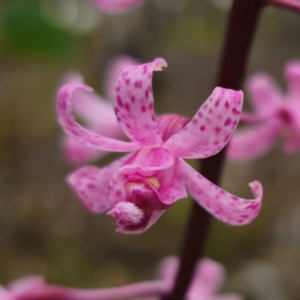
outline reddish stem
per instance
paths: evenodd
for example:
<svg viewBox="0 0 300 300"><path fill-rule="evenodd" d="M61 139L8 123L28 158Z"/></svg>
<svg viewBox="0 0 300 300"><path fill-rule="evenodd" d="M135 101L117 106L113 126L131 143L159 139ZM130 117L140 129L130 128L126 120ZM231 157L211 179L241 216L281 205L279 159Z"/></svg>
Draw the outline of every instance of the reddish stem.
<svg viewBox="0 0 300 300"><path fill-rule="evenodd" d="M240 90L245 72L253 38L256 28L261 10L264 4L263 0L234 0L229 19L221 61L219 74L217 78L217 85L226 88ZM164 299L171 300L183 300L188 289L193 275L197 260L203 255L209 227L211 221L211 217L204 209L194 202L189 222L186 233L181 259L180 267L172 293ZM206 159L202 163L201 172L204 176L215 184L219 183L224 162L225 149L216 156Z"/></svg>
<svg viewBox="0 0 300 300"><path fill-rule="evenodd" d="M278 7L294 11L300 13L300 1L298 0L265 0L265 2Z"/></svg>

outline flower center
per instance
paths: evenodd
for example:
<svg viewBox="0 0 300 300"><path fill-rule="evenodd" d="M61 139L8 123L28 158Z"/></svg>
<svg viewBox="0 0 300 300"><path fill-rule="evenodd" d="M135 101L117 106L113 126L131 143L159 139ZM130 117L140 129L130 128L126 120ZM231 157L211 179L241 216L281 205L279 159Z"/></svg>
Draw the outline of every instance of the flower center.
<svg viewBox="0 0 300 300"><path fill-rule="evenodd" d="M165 142L172 136L183 128L190 120L189 118L186 118L176 114L167 114L159 117L157 121L158 122L158 126L161 132L162 132L163 140Z"/></svg>
<svg viewBox="0 0 300 300"><path fill-rule="evenodd" d="M150 186L149 187L149 182L153 187L158 190L160 188L160 184L159 180L155 177L145 178L144 182L129 182L126 184L126 188L129 193L131 191L133 187L138 187L138 186L143 189L149 190L150 191L152 190Z"/></svg>

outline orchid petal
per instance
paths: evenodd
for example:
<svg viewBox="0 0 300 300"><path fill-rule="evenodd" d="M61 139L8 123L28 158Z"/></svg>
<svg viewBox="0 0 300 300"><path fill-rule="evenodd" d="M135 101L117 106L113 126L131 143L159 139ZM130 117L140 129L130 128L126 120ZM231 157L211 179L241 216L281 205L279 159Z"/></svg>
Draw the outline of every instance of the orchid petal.
<svg viewBox="0 0 300 300"><path fill-rule="evenodd" d="M201 298L205 299L206 296L210 296L214 294L220 290L224 281L225 277L225 271L222 265L208 258L205 258L198 262L194 275L192 282L187 295L187 299L197 299Z"/></svg>
<svg viewBox="0 0 300 300"><path fill-rule="evenodd" d="M71 163L76 165L79 164L93 160L97 158L100 158L107 154L107 152L93 149L94 148L87 147L68 137L64 137L62 140L62 146L66 159Z"/></svg>
<svg viewBox="0 0 300 300"><path fill-rule="evenodd" d="M31 275L33 276L28 276L14 281L9 284L8 288L12 293L15 296L21 296L26 294L30 294L30 293L42 288L46 287L46 283L45 278L39 275Z"/></svg>
<svg viewBox="0 0 300 300"><path fill-rule="evenodd" d="M134 8L144 3L146 1L144 0L94 0L95 2L101 10L104 13L113 15L114 14L120 14L126 11Z"/></svg>
<svg viewBox="0 0 300 300"><path fill-rule="evenodd" d="M79 125L76 121L72 113L71 102L74 92L78 91L78 89L83 89L87 91L91 91L92 89L83 84L79 83L70 83L63 86L60 90L58 95L57 108L58 117L60 124L65 131L69 136L73 138L77 141L87 146L97 149L120 152L134 151L140 148L139 144L133 143L124 142L105 137L101 135L91 132L84 128Z"/></svg>
<svg viewBox="0 0 300 300"><path fill-rule="evenodd" d="M148 148L146 153L143 153L144 149L143 149L133 157L127 161L127 165L120 169L113 175L111 183L111 190L110 197L111 203L115 204L126 198L127 190L126 184L127 185L129 178L135 178L139 177L146 178L150 178L154 177L157 180L159 187L157 187L158 193L157 195L161 202L161 209L166 208L166 205L171 205L177 200L187 196L184 184L185 173L181 166L180 162L177 160L175 161L172 155L164 148L154 148L149 151ZM147 185L151 188L152 184L151 179L147 181ZM140 158L142 154L144 158Z"/></svg>
<svg viewBox="0 0 300 300"><path fill-rule="evenodd" d="M243 225L249 223L255 219L260 211L263 193L261 184L257 181L251 182L249 186L256 198L249 200L243 199L233 195L220 188L209 181L190 166L182 160L182 163L186 170L186 182L187 190L191 195L203 208L220 220L231 225Z"/></svg>
<svg viewBox="0 0 300 300"><path fill-rule="evenodd" d="M14 300L13 297L9 291L4 288L5 287L0 286L0 299L3 300Z"/></svg>
<svg viewBox="0 0 300 300"><path fill-rule="evenodd" d="M154 115L154 105L152 87L152 79L153 71L161 71L167 67L167 64L164 59L158 58L154 62L132 67L124 71L120 76L117 83L116 91L116 95L114 103L114 107L117 118L122 129L129 138L143 145L162 145L162 136Z"/></svg>
<svg viewBox="0 0 300 300"><path fill-rule="evenodd" d="M251 77L246 83L246 87L249 93L251 102L254 109L258 114L265 115L270 115L276 108L282 104L282 100L283 98L282 94L280 90L274 81L266 74L261 73Z"/></svg>
<svg viewBox="0 0 300 300"><path fill-rule="evenodd" d="M235 161L246 161L258 157L263 154L267 152L274 144L280 132L280 124L276 121L269 122L265 122L265 123L248 128L241 129L236 132L229 143L226 154L228 159Z"/></svg>
<svg viewBox="0 0 300 300"><path fill-rule="evenodd" d="M174 281L179 267L179 259L174 256L170 256L165 258L161 261L159 265L158 272L159 279L163 281L166 287L166 291L171 291L174 285Z"/></svg>
<svg viewBox="0 0 300 300"><path fill-rule="evenodd" d="M89 92L91 91L87 89L81 88L75 91L72 95L72 106L74 113L84 120L86 124L92 127L104 127L103 131L108 128L107 121L109 124L117 124L114 126L118 126L117 120L113 110L112 103L102 98L94 92Z"/></svg>
<svg viewBox="0 0 300 300"><path fill-rule="evenodd" d="M130 159L131 155L128 155L101 169L93 166L86 166L79 169L68 176L67 180L72 189L74 190L80 199L83 203L90 211L99 213L108 210L111 206L109 199L109 183L114 173L121 167Z"/></svg>
<svg viewBox="0 0 300 300"><path fill-rule="evenodd" d="M286 79L288 83L289 87L289 96L298 100L299 102L300 96L300 61L292 61L288 63L285 68L285 73Z"/></svg>
<svg viewBox="0 0 300 300"><path fill-rule="evenodd" d="M105 89L108 96L111 100L115 98L115 90L118 78L122 72L130 67L135 65L139 65L140 63L138 60L126 55L120 55L112 59L106 68Z"/></svg>
<svg viewBox="0 0 300 300"><path fill-rule="evenodd" d="M226 145L237 126L242 108L243 100L243 95L241 91L236 91L217 87L208 99L200 108L196 114L186 126L175 134L165 143L165 147L172 153L183 158L205 158L216 154Z"/></svg>

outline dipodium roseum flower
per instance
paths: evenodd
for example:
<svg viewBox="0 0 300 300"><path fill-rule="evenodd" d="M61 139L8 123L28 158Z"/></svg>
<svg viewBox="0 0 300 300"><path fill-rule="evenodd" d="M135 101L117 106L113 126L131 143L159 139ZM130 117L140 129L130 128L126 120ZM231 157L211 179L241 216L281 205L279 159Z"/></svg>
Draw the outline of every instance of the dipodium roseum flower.
<svg viewBox="0 0 300 300"><path fill-rule="evenodd" d="M59 122L68 135L87 146L107 151L134 152L101 169L91 166L83 167L69 176L68 181L87 208L94 212L102 212L110 209L108 214L117 219L117 231L124 233L144 231L154 223L166 209L173 205L178 200L187 196L187 191L202 206L209 212L220 220L233 225L241 225L251 222L257 215L260 209L262 197L262 187L257 181L250 183L250 187L256 198L251 201L234 196L210 182L185 162L182 158L204 158L217 154L228 142L238 123L242 107L243 97L242 92L220 88L216 88L208 99L200 108L191 120L175 114L163 115L157 118L154 114L154 105L152 87L152 79L153 71L162 71L167 65L164 59L157 59L153 62L132 67L124 71L118 79L114 101L114 109L120 126L131 141L127 142L111 139L89 131L78 124L72 114L71 102L80 90L91 91L86 85L79 83L71 83L62 87L58 95L57 109Z"/></svg>
<svg viewBox="0 0 300 300"><path fill-rule="evenodd" d="M222 265L212 260L207 258L202 258L197 264L194 275L189 288L185 297L185 300L243 300L243 297L237 294L231 294L217 295L221 288L224 282L225 278L225 270ZM178 258L174 257L166 257L161 263L159 269L159 276L169 292L173 289L174 284L176 275L179 268L179 262ZM152 299L155 300L161 299L158 297L148 298L148 300Z"/></svg>
<svg viewBox="0 0 300 300"><path fill-rule="evenodd" d="M175 257L167 257L160 263L158 280L136 283L117 287L98 289L82 289L72 288L48 284L42 276L31 276L20 279L13 282L6 288L0 286L0 300L84 300L102 300L135 298L141 300L159 299L163 295L167 295L172 291L179 265L179 260ZM185 298L187 300L242 300L243 298L236 294L216 295L223 283L225 276L225 270L220 264L209 259L205 258L198 262L192 282Z"/></svg>
<svg viewBox="0 0 300 300"><path fill-rule="evenodd" d="M274 144L280 135L284 138L283 150L287 153L290 153L300 149L300 61L294 61L287 64L285 70L285 75L288 85L288 89L286 93L282 93L274 81L267 74L259 74L255 75L248 81L247 86L250 96L251 103L254 109L254 113L243 113L241 119L244 123L252 123L251 127L246 127L237 131L233 136L229 144L227 154L229 159L241 161L255 158L267 152Z"/></svg>
<svg viewBox="0 0 300 300"><path fill-rule="evenodd" d="M121 138L125 136L118 123L113 109L112 102L105 99L94 93L89 93L82 89L77 92L73 99L73 108L76 114L81 118L91 131L112 138ZM77 164L86 162L105 156L107 152L84 146L68 136L65 136L62 140L62 148L68 161L74 164ZM114 96L114 89L117 80L122 71L131 66L139 63L134 59L128 56L123 55L115 57L108 65L105 78L105 88L108 99L112 100ZM65 76L65 82L83 82L83 79L81 75L72 73Z"/></svg>
<svg viewBox="0 0 300 300"><path fill-rule="evenodd" d="M94 0L96 4L100 9L103 12L107 14L120 14L127 11L139 6L143 4L147 0Z"/></svg>

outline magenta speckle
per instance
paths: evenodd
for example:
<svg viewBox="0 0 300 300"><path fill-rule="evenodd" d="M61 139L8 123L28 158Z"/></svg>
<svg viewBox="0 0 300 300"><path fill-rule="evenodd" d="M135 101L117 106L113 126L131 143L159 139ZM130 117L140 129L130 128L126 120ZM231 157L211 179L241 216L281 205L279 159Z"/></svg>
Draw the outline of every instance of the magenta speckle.
<svg viewBox="0 0 300 300"><path fill-rule="evenodd" d="M215 127L215 132L218 134L223 130L219 127Z"/></svg>
<svg viewBox="0 0 300 300"><path fill-rule="evenodd" d="M236 115L240 114L240 111L238 110L234 107L232 110L233 115L234 114L238 114Z"/></svg>
<svg viewBox="0 0 300 300"><path fill-rule="evenodd" d="M224 126L227 126L231 124L232 120L229 118L227 118L224 123Z"/></svg>
<svg viewBox="0 0 300 300"><path fill-rule="evenodd" d="M123 108L123 104L122 99L119 94L117 97L117 102L120 107Z"/></svg>
<svg viewBox="0 0 300 300"><path fill-rule="evenodd" d="M135 101L135 97L133 96L131 96L130 99L133 104Z"/></svg>
<svg viewBox="0 0 300 300"><path fill-rule="evenodd" d="M229 109L229 105L228 101L226 101L224 107L225 105L225 108Z"/></svg>
<svg viewBox="0 0 300 300"><path fill-rule="evenodd" d="M153 108L153 103L150 103L148 107L149 107L149 110L152 110Z"/></svg>
<svg viewBox="0 0 300 300"><path fill-rule="evenodd" d="M130 108L128 103L125 104L125 108L129 113Z"/></svg>
<svg viewBox="0 0 300 300"><path fill-rule="evenodd" d="M141 110L144 114L146 111L146 107L143 105L142 104Z"/></svg>
<svg viewBox="0 0 300 300"><path fill-rule="evenodd" d="M136 83L134 84L135 88L141 88L142 86L142 81L138 80L134 82Z"/></svg>
<svg viewBox="0 0 300 300"><path fill-rule="evenodd" d="M218 99L215 103L215 107L218 107L220 102L220 99Z"/></svg>
<svg viewBox="0 0 300 300"><path fill-rule="evenodd" d="M203 131L207 128L203 125L201 126L200 127L200 131Z"/></svg>

